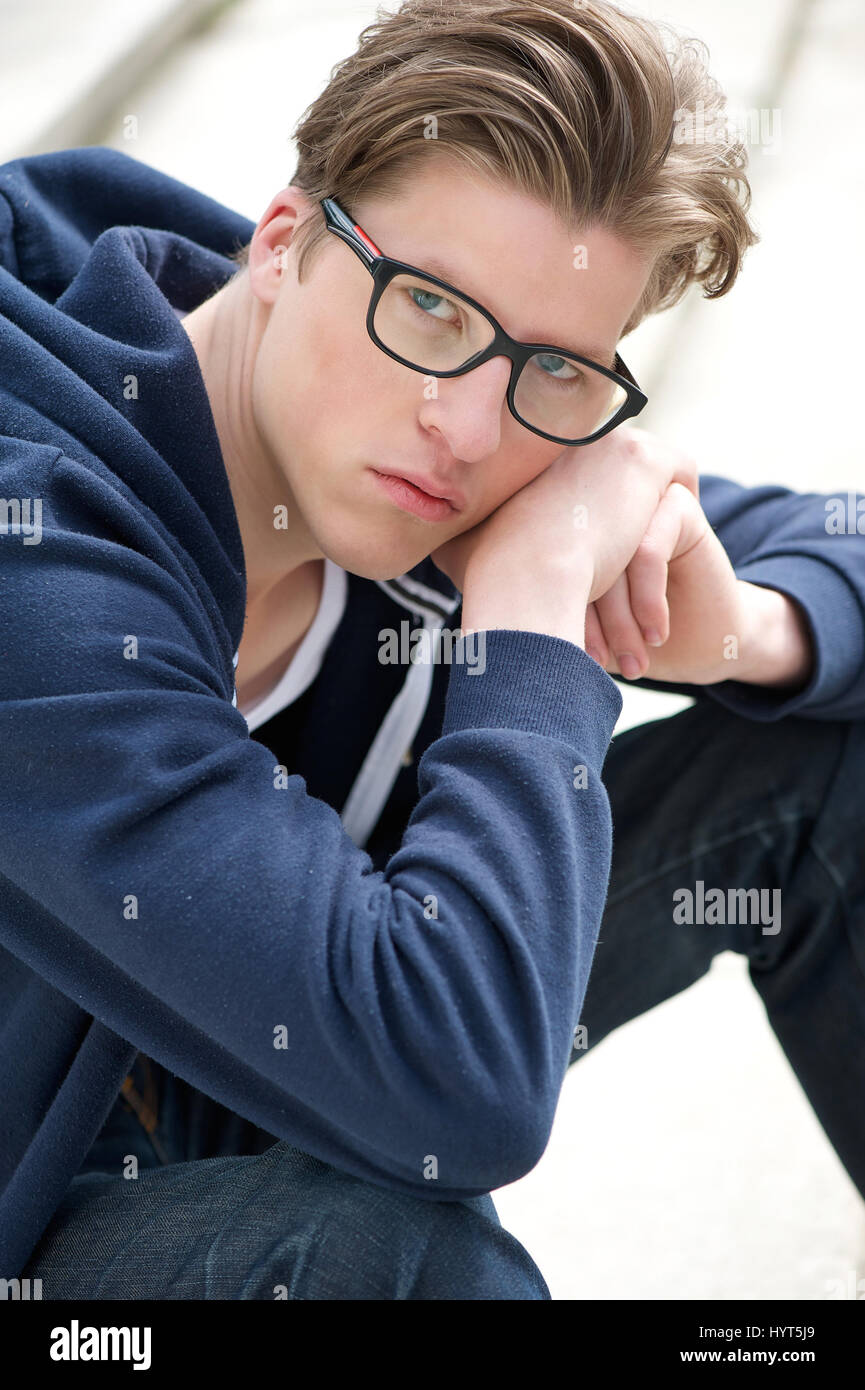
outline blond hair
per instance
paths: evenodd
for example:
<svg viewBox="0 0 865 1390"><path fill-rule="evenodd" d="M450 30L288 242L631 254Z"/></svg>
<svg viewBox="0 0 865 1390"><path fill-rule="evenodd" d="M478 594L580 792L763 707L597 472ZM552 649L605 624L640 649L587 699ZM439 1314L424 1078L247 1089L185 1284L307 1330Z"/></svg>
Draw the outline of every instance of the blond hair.
<svg viewBox="0 0 865 1390"><path fill-rule="evenodd" d="M303 113L294 132L299 159L292 180L316 205L296 231L299 276L328 236L319 199L333 195L350 214L359 195L391 197L431 150L445 151L471 168L545 204L569 227L606 226L639 251L654 252L653 274L623 333L631 332L645 316L676 304L692 283L701 285L705 298L718 298L732 287L747 248L760 240L746 218L751 198L744 141L728 128L723 92L707 70L708 49L698 40L599 0L406 0L394 13L382 13L362 31L355 51L333 68L327 86ZM676 139L697 111L711 139ZM247 246L231 258L242 268L248 262Z"/></svg>

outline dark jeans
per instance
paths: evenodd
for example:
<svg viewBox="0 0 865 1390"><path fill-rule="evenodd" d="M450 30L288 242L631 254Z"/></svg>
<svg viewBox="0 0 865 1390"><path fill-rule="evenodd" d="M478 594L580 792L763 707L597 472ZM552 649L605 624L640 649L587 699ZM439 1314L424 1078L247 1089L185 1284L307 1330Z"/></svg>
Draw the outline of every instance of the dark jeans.
<svg viewBox="0 0 865 1390"><path fill-rule="evenodd" d="M620 1025L689 986L707 971L715 954L728 949L747 953L751 980L799 1081L852 1180L865 1197L865 722L826 722L789 718L771 724L745 720L707 698L677 714L615 735L603 771L613 810L614 844L610 887L581 1020L586 1029L572 1063ZM139 1113L122 1096L22 1274L43 1279L43 1299L550 1299L548 1286L525 1248L502 1228L490 1194L459 1202L431 1202L367 1184L267 1135L140 1056L125 1088ZM698 894L701 890L757 889L760 906L725 906L720 923L675 918L682 888ZM141 1173L135 1182L122 1177L124 1154L137 1154Z"/></svg>

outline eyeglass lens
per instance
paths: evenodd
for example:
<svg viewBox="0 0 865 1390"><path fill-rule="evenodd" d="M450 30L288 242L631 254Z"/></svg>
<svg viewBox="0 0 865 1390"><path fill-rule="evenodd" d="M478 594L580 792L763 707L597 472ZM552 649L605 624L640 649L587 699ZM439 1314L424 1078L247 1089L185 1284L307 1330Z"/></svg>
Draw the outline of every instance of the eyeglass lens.
<svg viewBox="0 0 865 1390"><path fill-rule="evenodd" d="M377 336L392 351L422 371L453 371L492 343L494 331L488 320L466 301L417 276L400 273L391 278L377 304L373 322ZM536 353L527 361L517 381L514 397L516 412L526 424L563 439L580 439L592 435L615 415L627 399L627 392L617 383L595 369L553 353Z"/></svg>

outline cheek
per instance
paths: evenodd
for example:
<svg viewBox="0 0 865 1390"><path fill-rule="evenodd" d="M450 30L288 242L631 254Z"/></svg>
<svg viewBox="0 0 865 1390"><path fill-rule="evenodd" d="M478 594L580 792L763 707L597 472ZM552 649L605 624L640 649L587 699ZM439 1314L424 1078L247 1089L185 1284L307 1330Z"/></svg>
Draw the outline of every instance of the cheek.
<svg viewBox="0 0 865 1390"><path fill-rule="evenodd" d="M366 300L343 310L336 306L337 294L326 295L319 288L313 294L311 284L294 288L293 295L277 308L259 347L255 370L255 390L263 414L271 424L300 431L308 438L357 425L359 414L368 413L379 389L380 370L375 359L387 361L371 341L365 329Z"/></svg>

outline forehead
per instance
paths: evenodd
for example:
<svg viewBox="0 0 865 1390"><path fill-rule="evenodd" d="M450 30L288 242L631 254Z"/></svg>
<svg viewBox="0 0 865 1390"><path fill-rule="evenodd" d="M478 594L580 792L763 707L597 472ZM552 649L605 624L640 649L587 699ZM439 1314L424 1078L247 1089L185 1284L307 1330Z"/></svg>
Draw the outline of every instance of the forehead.
<svg viewBox="0 0 865 1390"><path fill-rule="evenodd" d="M563 336L562 332L544 334L539 330L529 335L524 335L521 340L525 342L543 342L591 359L603 366L613 367L613 360L615 356L615 345L611 346L592 340L574 328L571 332L577 332L579 341L572 340L572 336ZM435 256L426 256L418 268L436 275L454 288L474 299L501 321L501 315L492 303L471 291L465 278L459 272L455 273L451 265Z"/></svg>
<svg viewBox="0 0 865 1390"><path fill-rule="evenodd" d="M551 343L610 366L623 329L644 291L652 261L605 227L567 228L550 208L512 187L497 183L439 154L425 161L406 179L397 196L356 202L357 219L385 254L435 274L485 306L510 334L521 341Z"/></svg>

